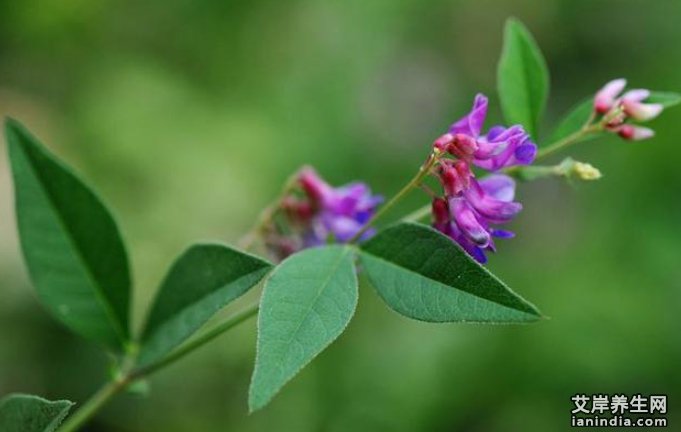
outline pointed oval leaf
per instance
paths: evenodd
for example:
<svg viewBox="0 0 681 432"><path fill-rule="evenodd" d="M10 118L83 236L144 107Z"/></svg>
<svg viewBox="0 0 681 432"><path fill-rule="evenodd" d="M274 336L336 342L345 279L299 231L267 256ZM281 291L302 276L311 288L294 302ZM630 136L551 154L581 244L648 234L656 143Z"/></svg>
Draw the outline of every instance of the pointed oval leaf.
<svg viewBox="0 0 681 432"><path fill-rule="evenodd" d="M361 247L360 261L371 283L389 306L401 314L414 319L431 322L517 323L534 321L540 318L540 314L535 307L510 290L507 286L487 270L472 259L450 239L429 227L412 223L403 223L385 229Z"/></svg>
<svg viewBox="0 0 681 432"><path fill-rule="evenodd" d="M78 334L111 347L120 349L128 339L130 280L127 256L118 228L108 210L83 181L79 180L70 170L53 156L17 122L9 119L5 125L14 182L17 220L23 253L32 280L40 299L56 317Z"/></svg>
<svg viewBox="0 0 681 432"><path fill-rule="evenodd" d="M591 117L593 110L593 98L588 98L577 105L564 117L555 129L548 140L544 141L548 144L552 144L565 138L577 132L585 126ZM593 133L590 137L595 137Z"/></svg>
<svg viewBox="0 0 681 432"><path fill-rule="evenodd" d="M537 132L539 121L546 104L549 90L549 75L547 66L543 56L537 44L531 34L521 22L512 18L507 21L505 26L503 46L497 72L497 82L498 92L503 113L508 124L522 124L533 139L538 139Z"/></svg>
<svg viewBox="0 0 681 432"><path fill-rule="evenodd" d="M161 358L179 345L194 333L221 309L256 285L271 269L271 264L259 258L219 244L204 244L191 247L176 260L162 284L150 314L143 338L140 356L138 362L143 366Z"/></svg>
<svg viewBox="0 0 681 432"><path fill-rule="evenodd" d="M344 246L328 246L306 250L292 256L281 263L267 280L260 305L256 362L249 393L249 410L254 411L266 405L279 390L316 356L340 335L349 323L356 307L358 296L357 279L354 271L352 247Z"/></svg>
<svg viewBox="0 0 681 432"><path fill-rule="evenodd" d="M681 103L681 94L673 92L667 92L653 91L650 95L645 102L648 103L657 103L661 104L666 108L672 107Z"/></svg>
<svg viewBox="0 0 681 432"><path fill-rule="evenodd" d="M5 432L54 432L61 423L68 413L70 409L74 404L72 402L64 400L56 401L51 401L35 396L23 394L11 394L0 400L0 431Z"/></svg>

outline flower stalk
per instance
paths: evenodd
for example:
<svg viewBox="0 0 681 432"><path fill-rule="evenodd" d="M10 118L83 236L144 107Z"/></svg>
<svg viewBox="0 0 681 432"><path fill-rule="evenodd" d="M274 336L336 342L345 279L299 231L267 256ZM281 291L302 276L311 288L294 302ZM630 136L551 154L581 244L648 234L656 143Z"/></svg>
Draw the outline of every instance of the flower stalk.
<svg viewBox="0 0 681 432"><path fill-rule="evenodd" d="M291 175L286 181L277 198L261 212L255 223L252 227L238 242L239 247L247 251L255 247L257 241L267 226L271 225L278 211L280 210L282 201L294 190L298 182L299 175L304 168L300 168Z"/></svg>
<svg viewBox="0 0 681 432"><path fill-rule="evenodd" d="M419 169L417 173L411 180L377 211L371 219L350 239L349 243L355 243L375 222L381 218L410 192L414 189L420 186L425 177L430 173L432 168L437 164L442 154L442 153L439 149L435 148L426 161Z"/></svg>

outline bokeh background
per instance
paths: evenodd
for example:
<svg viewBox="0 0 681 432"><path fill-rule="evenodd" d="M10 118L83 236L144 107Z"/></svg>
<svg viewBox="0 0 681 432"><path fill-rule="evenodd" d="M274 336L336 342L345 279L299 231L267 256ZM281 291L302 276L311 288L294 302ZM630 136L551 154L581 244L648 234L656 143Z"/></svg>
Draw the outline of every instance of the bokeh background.
<svg viewBox="0 0 681 432"><path fill-rule="evenodd" d="M477 90L492 96L492 118L499 120L494 85L504 19L513 14L525 22L535 35L550 65L552 88L544 134L571 106L612 78L626 76L634 86L681 90L681 1L578 0L508 1L474 0L279 1L169 0L7 0L0 2L0 113L20 119L99 190L116 214L129 246L136 282L134 313L137 326L171 260L195 240L236 241L293 170L308 162L335 184L363 178L384 196L395 192L423 160L431 142L450 122L466 112ZM554 179L523 185L519 195L526 209L513 225L518 237L504 242L489 266L516 290L535 303L552 319L530 326L430 325L404 319L386 308L369 286L362 286L360 307L347 332L289 385L266 410L247 416L246 397L255 349L254 320L152 378L149 397L126 394L107 407L87 430L132 432L153 431L451 431L488 432L568 430L573 393L668 393L670 430L681 430L681 332L681 225L681 107L653 122L659 136L647 142L627 143L612 137L576 146L569 154L598 166L604 174L602 181L572 187ZM36 302L17 245L7 156L0 154L0 395L15 390L82 402L107 375L107 357L57 324ZM427 198L415 193L403 209L421 206Z"/></svg>

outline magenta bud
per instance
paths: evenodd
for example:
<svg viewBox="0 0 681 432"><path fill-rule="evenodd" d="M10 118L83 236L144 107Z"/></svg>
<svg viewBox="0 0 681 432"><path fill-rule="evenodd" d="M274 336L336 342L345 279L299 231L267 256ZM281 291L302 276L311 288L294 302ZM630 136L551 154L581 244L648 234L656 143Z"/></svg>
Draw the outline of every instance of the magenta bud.
<svg viewBox="0 0 681 432"><path fill-rule="evenodd" d="M469 135L459 133L454 135L453 139L447 149L449 153L453 155L463 159L467 159L471 157L476 151L478 149L478 145L475 139Z"/></svg>
<svg viewBox="0 0 681 432"><path fill-rule="evenodd" d="M470 180L473 175L471 171L468 163L462 160L457 160L459 161L454 162L453 166L457 173L459 177L461 183L463 187L462 189L468 189L470 185Z"/></svg>
<svg viewBox="0 0 681 432"><path fill-rule="evenodd" d="M445 190L445 194L448 196L454 196L467 189L470 184L470 179L472 176L468 163L462 160L455 161L443 161L440 170L440 180Z"/></svg>
<svg viewBox="0 0 681 432"><path fill-rule="evenodd" d="M449 213L448 205L445 199L441 198L434 198L432 202L432 213L435 224L443 224L449 221L450 218Z"/></svg>
<svg viewBox="0 0 681 432"><path fill-rule="evenodd" d="M300 172L298 180L301 187L307 196L313 203L317 204L327 192L329 188L328 184L321 179L315 171L315 170L309 167L305 167Z"/></svg>
<svg viewBox="0 0 681 432"><path fill-rule="evenodd" d="M446 133L435 140L433 144L433 147L438 149L442 151L446 151L448 147L451 143L454 137L451 133Z"/></svg>
<svg viewBox="0 0 681 432"><path fill-rule="evenodd" d="M450 196L458 193L459 186L458 175L457 171L451 166L442 166L440 170L440 180L443 187L446 195Z"/></svg>

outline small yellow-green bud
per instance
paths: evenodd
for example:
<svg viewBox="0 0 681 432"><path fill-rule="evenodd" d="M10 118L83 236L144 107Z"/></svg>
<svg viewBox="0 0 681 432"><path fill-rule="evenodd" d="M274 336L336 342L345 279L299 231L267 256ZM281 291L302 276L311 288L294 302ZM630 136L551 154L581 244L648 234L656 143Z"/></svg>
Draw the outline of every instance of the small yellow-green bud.
<svg viewBox="0 0 681 432"><path fill-rule="evenodd" d="M575 176L582 180L589 181L596 180L602 177L601 172L596 168L590 164L581 162L575 162L572 167L572 171Z"/></svg>

